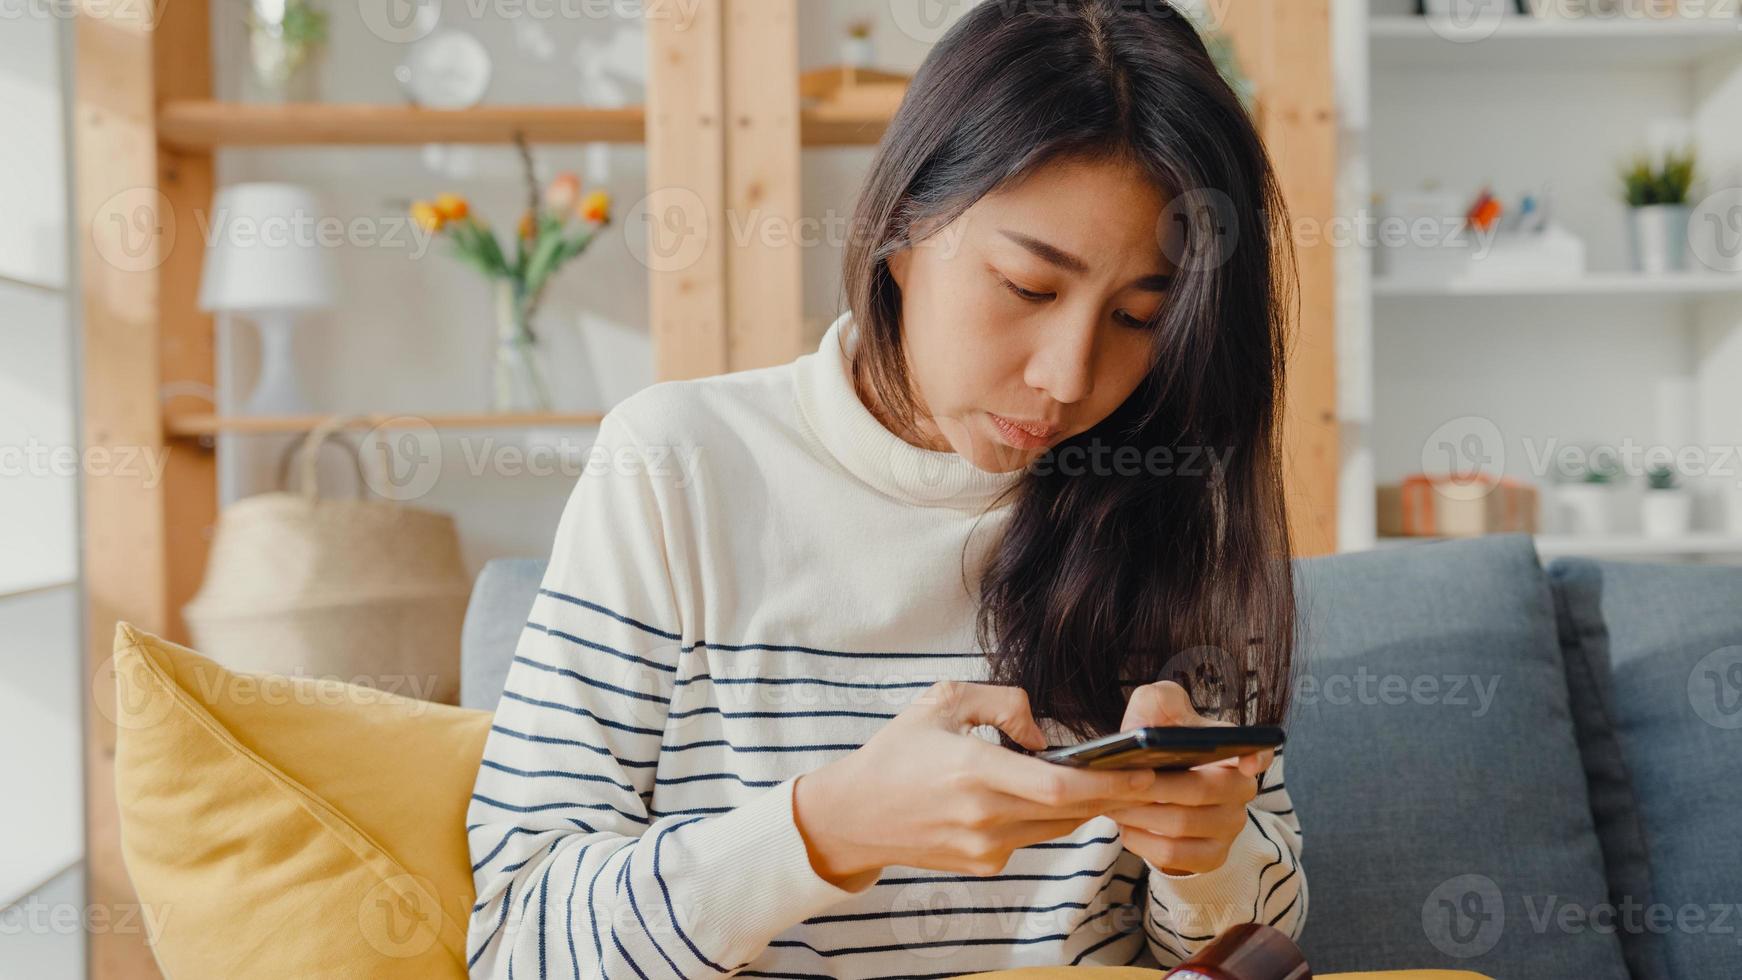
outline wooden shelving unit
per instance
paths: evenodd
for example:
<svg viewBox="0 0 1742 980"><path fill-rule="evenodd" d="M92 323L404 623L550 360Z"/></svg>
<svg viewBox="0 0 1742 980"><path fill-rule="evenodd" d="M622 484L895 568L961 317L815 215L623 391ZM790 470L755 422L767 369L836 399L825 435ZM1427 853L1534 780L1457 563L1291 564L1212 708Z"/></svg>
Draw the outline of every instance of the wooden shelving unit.
<svg viewBox="0 0 1742 980"><path fill-rule="evenodd" d="M97 700L113 696L104 681L117 619L186 643L180 609L199 587L218 502L212 444L218 434L295 432L312 427L316 418L220 418L199 398L165 393L210 390L214 377L213 320L196 308L202 253L198 235L172 232L213 201L215 153L229 147L362 146L509 142L518 134L539 143L645 143L650 196L681 186L687 225L725 227L733 215L756 210L764 220L800 220L801 152L808 147L876 145L895 109L887 100L800 103L797 0L702 0L687 19L649 18L647 105L615 108L552 105L486 106L454 112L385 105L231 103L213 100L210 8L206 0L122 6L84 0L74 25L73 151L83 274L83 442L88 449L140 449L168 456L160 477L86 479L83 497L87 610L86 685ZM657 380L699 377L790 362L814 343L802 312L802 251L793 236L755 237L731 247L717 234L680 270L649 269L649 318ZM1329 221L1333 210L1334 150L1328 0L1243 0L1224 22L1264 94L1258 118L1297 220ZM1302 285L1285 431L1290 465L1285 477L1301 553L1329 551L1335 538L1336 442L1330 252L1327 246L1300 249ZM121 859L113 793L114 713L100 704L85 713L86 902L118 919L138 905ZM88 975L103 980L159 976L139 932L107 929L88 936ZM379 415L357 423L465 428L597 425L600 415Z"/></svg>

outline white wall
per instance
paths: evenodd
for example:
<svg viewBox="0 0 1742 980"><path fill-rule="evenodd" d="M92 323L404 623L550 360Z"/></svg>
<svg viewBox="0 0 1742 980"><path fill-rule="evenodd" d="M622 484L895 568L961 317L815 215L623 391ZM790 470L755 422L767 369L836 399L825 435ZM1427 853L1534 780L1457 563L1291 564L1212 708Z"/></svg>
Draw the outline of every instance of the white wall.
<svg viewBox="0 0 1742 980"><path fill-rule="evenodd" d="M81 683L77 532L76 389L73 381L76 326L75 284L69 279L67 182L65 165L66 25L36 5L38 15L9 18L0 34L0 213L0 380L0 771L7 775L7 805L0 812L0 951L0 977L64 978L82 975L82 934L54 926L82 907Z"/></svg>

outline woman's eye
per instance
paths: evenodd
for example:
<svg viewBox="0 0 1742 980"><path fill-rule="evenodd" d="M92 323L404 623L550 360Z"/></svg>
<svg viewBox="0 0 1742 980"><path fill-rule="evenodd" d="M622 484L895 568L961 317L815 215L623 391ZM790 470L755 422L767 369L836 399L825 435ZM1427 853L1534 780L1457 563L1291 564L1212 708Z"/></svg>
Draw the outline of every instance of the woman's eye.
<svg viewBox="0 0 1742 980"><path fill-rule="evenodd" d="M1051 298L1054 294L1037 292L1025 289L1017 285L1002 275L998 275L999 282L1013 294L1026 301L1033 302L1039 302ZM1136 318L1123 311L1117 311L1114 316L1115 321L1128 328L1141 330L1149 327L1148 321Z"/></svg>
<svg viewBox="0 0 1742 980"><path fill-rule="evenodd" d="M1051 294L1035 292L1021 288L1003 276L998 276L1003 286L1022 299L1033 302L1043 300L1051 296Z"/></svg>

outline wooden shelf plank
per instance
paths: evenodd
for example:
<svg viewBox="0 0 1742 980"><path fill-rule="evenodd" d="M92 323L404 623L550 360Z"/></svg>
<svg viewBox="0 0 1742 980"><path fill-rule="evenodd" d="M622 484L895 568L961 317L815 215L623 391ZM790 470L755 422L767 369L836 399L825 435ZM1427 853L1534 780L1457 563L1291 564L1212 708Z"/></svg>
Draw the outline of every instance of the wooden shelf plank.
<svg viewBox="0 0 1742 980"><path fill-rule="evenodd" d="M1545 68L1688 67L1714 55L1742 50L1742 37L1735 14L1668 18L1598 17L1561 21L1543 20L1525 16L1480 20L1467 26L1413 15L1382 16L1371 19L1372 62L1377 66L1406 69L1426 67Z"/></svg>
<svg viewBox="0 0 1742 980"><path fill-rule="evenodd" d="M398 414L374 413L355 417L345 428L403 428L426 425L439 429L566 427L595 427L603 420L603 413L560 413ZM222 433L245 434L299 433L311 430L330 415L278 416L221 416L210 414L184 414L165 418L166 433L172 438L188 438L212 436Z"/></svg>
<svg viewBox="0 0 1742 980"><path fill-rule="evenodd" d="M644 136L643 110L639 106L616 108L520 105L484 106L463 110L445 110L396 105L324 103L258 104L204 100L178 100L161 104L158 117L159 142L180 149L210 149L222 147L312 145L402 145L438 142L465 143L510 143L517 131L533 142L571 142L641 143Z"/></svg>
<svg viewBox="0 0 1742 980"><path fill-rule="evenodd" d="M1559 299L1585 297L1615 298L1632 296L1676 299L1706 296L1742 295L1742 274L1707 272L1684 272L1652 275L1628 272L1591 272L1575 277L1462 278L1438 281L1423 279L1374 277L1373 296L1381 298L1549 297Z"/></svg>
<svg viewBox="0 0 1742 980"><path fill-rule="evenodd" d="M205 100L174 100L159 106L158 133L160 144L176 150L201 151L228 147L410 145L429 143L507 144L519 131L531 142L641 144L646 138L644 107L597 108L580 106L499 105L460 110L441 110L392 105L323 103L256 104ZM809 146L875 145L887 127L891 112L823 106L801 111L801 140Z"/></svg>

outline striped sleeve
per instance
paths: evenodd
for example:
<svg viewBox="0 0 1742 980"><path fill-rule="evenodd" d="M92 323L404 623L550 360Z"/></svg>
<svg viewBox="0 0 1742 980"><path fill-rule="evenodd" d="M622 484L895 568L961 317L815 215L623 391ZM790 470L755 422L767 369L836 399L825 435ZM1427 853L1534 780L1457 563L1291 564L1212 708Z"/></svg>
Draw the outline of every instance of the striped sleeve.
<svg viewBox="0 0 1742 980"><path fill-rule="evenodd" d="M1247 823L1235 840L1223 865L1209 872L1171 876L1147 861L1148 907L1144 920L1149 949L1163 967L1172 967L1191 956L1233 924L1256 922L1272 926L1298 940L1304 925L1308 899L1305 875L1300 863L1301 829L1283 780L1284 753L1277 751L1269 768L1260 775L1257 794L1247 808Z"/></svg>
<svg viewBox="0 0 1742 980"><path fill-rule="evenodd" d="M729 974L751 960L780 932L852 894L816 875L793 819L791 779L737 805L704 812L657 812L653 795L672 694L696 650L686 646L674 582L685 580L674 563L689 552L682 487L693 477L658 462L675 454L653 452L630 434L619 406L601 422L598 440L561 516L546 575L517 645L469 804L467 831L477 897L469 922L468 971L475 978L710 976Z"/></svg>

